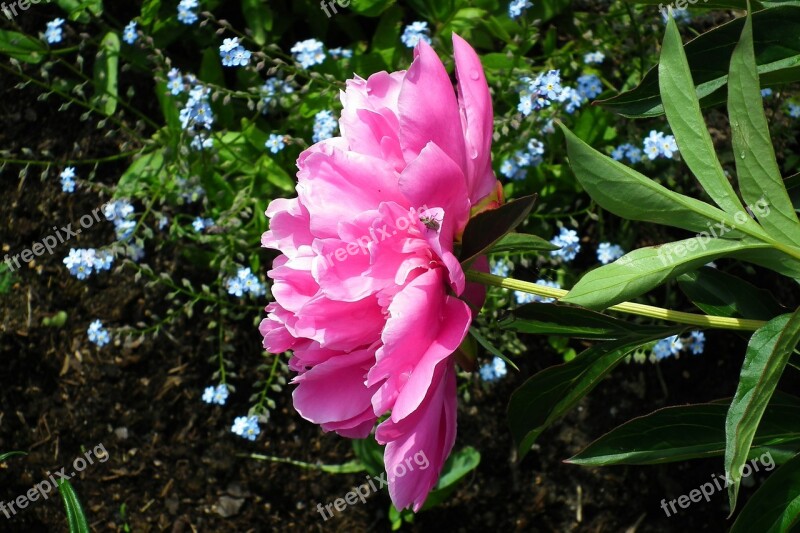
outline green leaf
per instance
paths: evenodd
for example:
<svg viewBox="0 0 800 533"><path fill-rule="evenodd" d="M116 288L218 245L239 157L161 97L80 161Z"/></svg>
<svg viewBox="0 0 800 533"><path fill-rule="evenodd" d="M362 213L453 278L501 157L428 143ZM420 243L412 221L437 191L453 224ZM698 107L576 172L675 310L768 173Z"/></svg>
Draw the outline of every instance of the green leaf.
<svg viewBox="0 0 800 533"><path fill-rule="evenodd" d="M800 81L800 32L796 31L800 22L800 7L787 5L754 13L753 18L756 61L763 86ZM686 44L685 50L702 108L724 102L726 97L724 87L727 82L729 62L742 31L744 19L739 18L710 30ZM664 114L659 91L658 69L654 66L645 76L639 86L615 97L597 102L611 111L630 117L650 117Z"/></svg>
<svg viewBox="0 0 800 533"><path fill-rule="evenodd" d="M759 288L739 278L710 267L705 267L682 275L678 279L678 284L681 289L697 307L707 314L728 317L738 317L761 320L768 320L785 311L770 292Z"/></svg>
<svg viewBox="0 0 800 533"><path fill-rule="evenodd" d="M679 148L681 156L710 197L725 211L731 214L745 211L726 175L716 155L713 143L702 114L679 31L670 13L658 66L659 78L659 85L667 118ZM746 217L746 223L755 224L750 217Z"/></svg>
<svg viewBox="0 0 800 533"><path fill-rule="evenodd" d="M728 88L728 110L732 133L732 143L740 189L744 199L750 205L764 205L768 207L763 216L758 217L760 223L773 238L791 246L800 246L800 224L783 182L773 148L761 96L753 46L752 19L747 16L740 40L734 51L731 61Z"/></svg>
<svg viewBox="0 0 800 533"><path fill-rule="evenodd" d="M725 9L748 10L747 0L704 0L701 2L697 0L692 1L688 0L688 7L695 9L709 9L718 10ZM766 8L772 8L782 6L796 6L800 5L800 1L796 0L751 0L750 5L754 11L760 10ZM634 4L658 6L665 6L664 0L633 0Z"/></svg>
<svg viewBox="0 0 800 533"><path fill-rule="evenodd" d="M462 239L462 248L459 261L463 264L467 264L490 249L508 233L512 231L527 218L536 200L536 194L514 200L495 209L491 209L478 214L470 219L464 231Z"/></svg>
<svg viewBox="0 0 800 533"><path fill-rule="evenodd" d="M520 307L512 311L498 322L499 327L524 333L567 336L577 338L606 340L624 338L633 338L639 335L645 337L655 335L666 337L673 328L658 326L646 326L630 323L593 311L577 307L546 303L532 303Z"/></svg>
<svg viewBox="0 0 800 533"><path fill-rule="evenodd" d="M500 358L517 371L519 371L518 366L506 356L487 339L482 335L477 327L471 326L469 331L473 338L485 349L490 353Z"/></svg>
<svg viewBox="0 0 800 533"><path fill-rule="evenodd" d="M83 24L88 24L93 16L100 16L103 12L103 4L102 0L57 0L57 5L66 12L70 20L77 21Z"/></svg>
<svg viewBox="0 0 800 533"><path fill-rule="evenodd" d="M653 180L597 151L581 140L564 126L559 124L566 138L569 163L577 179L590 196L603 208L622 218L668 225L696 232L707 232L714 223L720 222L731 228L737 226L734 217L717 208L696 199L671 191ZM734 232L728 232L729 238L737 234Z"/></svg>
<svg viewBox="0 0 800 533"><path fill-rule="evenodd" d="M669 407L629 421L597 439L566 462L587 466L660 464L723 455L725 451L725 421L730 399L712 403ZM766 452L772 447L787 445L800 450L800 425L793 421L800 419L800 399L787 395L775 395L766 410L750 451L750 457Z"/></svg>
<svg viewBox="0 0 800 533"><path fill-rule="evenodd" d="M561 301L599 310L642 295L668 280L686 272L696 269L716 259L744 249L757 250L769 248L767 244L751 240L712 239L707 234L705 239L697 237L662 245L636 249L614 262L591 271L582 277L579 281Z"/></svg>
<svg viewBox="0 0 800 533"><path fill-rule="evenodd" d="M150 27L158 15L161 4L161 0L145 0L142 5L139 21L143 26Z"/></svg>
<svg viewBox="0 0 800 533"><path fill-rule="evenodd" d="M273 20L273 14L267 3L259 0L242 0L242 11L248 26L252 32L253 38L256 43L263 46L267 40L267 33L272 30Z"/></svg>
<svg viewBox="0 0 800 533"><path fill-rule="evenodd" d="M559 247L540 237L534 235L522 233L508 233L503 237L492 247L488 253L492 254L499 253L523 254L557 250Z"/></svg>
<svg viewBox="0 0 800 533"><path fill-rule="evenodd" d="M162 171L165 167L165 160L163 150L157 150L152 152L144 154L135 160L122 175L117 185L115 193L117 198L133 197L136 193L141 191L156 184Z"/></svg>
<svg viewBox="0 0 800 533"><path fill-rule="evenodd" d="M574 406L589 392L626 356L644 343L662 338L661 334L645 339L639 338L635 339L625 338L606 342L594 346L583 352L570 362L548 368L531 377L512 394L508 409L508 419L512 435L517 444L520 460L526 455L537 438L545 429ZM681 331L677 328L672 333Z"/></svg>
<svg viewBox="0 0 800 533"><path fill-rule="evenodd" d="M790 531L796 531L800 518L800 455L796 455L771 475L745 505L731 529L730 533L782 533Z"/></svg>
<svg viewBox="0 0 800 533"><path fill-rule="evenodd" d="M741 467L747 459L751 444L761 419L790 356L800 340L800 308L791 315L787 314L774 318L754 333L749 342L742 368L738 387L728 412L725 426L726 430L725 472L732 481L728 487L731 511L735 510L738 491L741 478Z"/></svg>
<svg viewBox="0 0 800 533"><path fill-rule="evenodd" d="M105 35L100 44L98 56L94 64L94 75L95 99L102 112L107 116L111 116L116 110L118 102L118 75L120 44L120 40L117 34L112 31Z"/></svg>
<svg viewBox="0 0 800 533"><path fill-rule="evenodd" d="M90 531L88 523L82 507L76 493L68 480L64 479L58 479L57 484L65 507L70 533L89 533Z"/></svg>
<svg viewBox="0 0 800 533"><path fill-rule="evenodd" d="M43 42L38 39L17 32L0 29L0 53L20 61L33 64L39 63L44 59L44 55L47 50Z"/></svg>
<svg viewBox="0 0 800 533"><path fill-rule="evenodd" d="M0 463L4 462L10 458L16 456L23 456L27 455L27 452L19 451L9 451L11 452L7 452L0 454Z"/></svg>
<svg viewBox="0 0 800 533"><path fill-rule="evenodd" d="M357 458L369 474L374 476L378 475L385 470L383 457L384 453L384 447L377 443L374 438L367 438L365 439L356 439L352 440L352 444L353 450Z"/></svg>
<svg viewBox="0 0 800 533"><path fill-rule="evenodd" d="M337 5L343 8L348 8L361 15L371 17L377 17L392 5L394 4L394 0L344 0Z"/></svg>
<svg viewBox="0 0 800 533"><path fill-rule="evenodd" d="M451 454L445 463L438 481L434 488L429 494L421 510L430 509L442 503L453 493L459 482L471 472L479 465L481 457L479 452L470 445Z"/></svg>

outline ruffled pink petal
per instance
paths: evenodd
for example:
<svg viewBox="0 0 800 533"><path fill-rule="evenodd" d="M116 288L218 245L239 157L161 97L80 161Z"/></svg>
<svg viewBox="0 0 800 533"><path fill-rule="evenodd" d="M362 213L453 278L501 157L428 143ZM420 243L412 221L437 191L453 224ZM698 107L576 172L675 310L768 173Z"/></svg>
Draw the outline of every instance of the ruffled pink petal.
<svg viewBox="0 0 800 533"><path fill-rule="evenodd" d="M409 416L398 422L390 418L379 425L376 432L376 441L386 445L384 459L389 485L390 496L396 508L403 509L411 505L416 513L422 507L430 491L435 487L442 468L455 442L457 424L456 379L454 364L451 359L446 359L437 366L430 389L418 409Z"/></svg>

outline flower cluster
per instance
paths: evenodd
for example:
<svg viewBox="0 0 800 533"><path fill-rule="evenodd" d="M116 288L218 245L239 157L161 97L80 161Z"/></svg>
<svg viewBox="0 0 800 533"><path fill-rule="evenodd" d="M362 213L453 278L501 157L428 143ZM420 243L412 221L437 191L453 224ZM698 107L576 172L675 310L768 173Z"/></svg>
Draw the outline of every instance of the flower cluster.
<svg viewBox="0 0 800 533"><path fill-rule="evenodd" d="M790 103L787 104L789 116L795 118L800 118L800 104L790 102Z"/></svg>
<svg viewBox="0 0 800 533"><path fill-rule="evenodd" d="M511 270L513 266L509 261L505 260L499 260L497 261L493 261L490 265L490 273L497 276L505 277L509 277Z"/></svg>
<svg viewBox="0 0 800 533"><path fill-rule="evenodd" d="M136 226L136 222L132 219L134 212L133 206L126 200L118 200L107 204L103 208L103 214L107 220L113 222L117 239L122 241L128 239L131 235Z"/></svg>
<svg viewBox="0 0 800 533"><path fill-rule="evenodd" d="M593 74L585 74L577 78L578 85L577 92L586 99L593 99L600 95L603 91L602 83L598 76Z"/></svg>
<svg viewBox="0 0 800 533"><path fill-rule="evenodd" d="M604 264L608 264L623 256L625 252L619 245L608 243L610 242L603 242L598 245L597 255L598 261Z"/></svg>
<svg viewBox="0 0 800 533"><path fill-rule="evenodd" d="M519 112L526 116L549 105L553 101L559 99L563 90L561 83L560 70L551 70L545 73L540 73L534 80L527 76L519 79L522 84L520 92L520 100L517 108Z"/></svg>
<svg viewBox="0 0 800 533"><path fill-rule="evenodd" d="M508 14L511 19L515 19L521 16L524 11L529 8L533 7L533 4L528 0L512 0L508 7Z"/></svg>
<svg viewBox="0 0 800 533"><path fill-rule="evenodd" d="M624 143L615 148L611 153L612 158L617 161L621 161L625 158L627 158L631 164L639 163L642 159L642 151L640 148L629 143Z"/></svg>
<svg viewBox="0 0 800 533"><path fill-rule="evenodd" d="M664 135L664 133L651 130L648 136L644 141L644 152L650 160L654 160L659 157L672 158L678 149L674 136L670 135Z"/></svg>
<svg viewBox="0 0 800 533"><path fill-rule="evenodd" d="M266 107L273 102L282 94L292 94L294 90L290 83L282 79L275 77L269 77L261 88L262 100Z"/></svg>
<svg viewBox="0 0 800 533"><path fill-rule="evenodd" d="M256 438L261 431L258 422L258 416L242 416L235 419L231 429L232 432L251 441L255 441Z"/></svg>
<svg viewBox="0 0 800 533"><path fill-rule="evenodd" d="M213 145L212 139L207 136L207 131L210 131L214 121L214 116L209 101L209 91L205 86L198 85L189 90L189 98L184 106L181 110L179 116L183 129L194 135L191 144L192 148L197 149L201 149L208 148Z"/></svg>
<svg viewBox="0 0 800 533"><path fill-rule="evenodd" d="M200 233L207 229L211 227L215 224L214 220L210 218L196 217L194 221L192 222L192 226L195 232Z"/></svg>
<svg viewBox="0 0 800 533"><path fill-rule="evenodd" d="M328 50L328 53L332 59L336 59L343 58L348 59L353 57L353 49L346 49L339 47L336 48L332 48Z"/></svg>
<svg viewBox="0 0 800 533"><path fill-rule="evenodd" d="M266 288L252 272L250 268L246 268L240 267L235 277L228 278L225 282L226 288L229 294L234 296L241 297L248 292L254 296L262 296L266 294Z"/></svg>
<svg viewBox="0 0 800 533"><path fill-rule="evenodd" d="M499 171L504 177L517 181L527 178L527 168L535 167L542 163L545 149L543 143L537 139L531 138L527 145L527 150L517 150L512 157L504 160L500 166Z"/></svg>
<svg viewBox="0 0 800 533"><path fill-rule="evenodd" d="M313 134L312 139L314 142L318 142L332 138L338 126L338 123L334 117L332 112L328 110L324 110L319 112L315 115L315 119L313 127Z"/></svg>
<svg viewBox="0 0 800 533"><path fill-rule="evenodd" d="M90 325L87 331L89 341L95 344L99 347L102 347L108 344L111 340L110 335L100 320L95 320Z"/></svg>
<svg viewBox="0 0 800 533"><path fill-rule="evenodd" d="M485 364L480 367L479 372L481 379L488 382L496 381L507 375L507 367L505 362L502 358L495 356L490 363Z"/></svg>
<svg viewBox="0 0 800 533"><path fill-rule="evenodd" d="M61 181L62 191L68 193L73 193L75 189L76 184L74 180L75 176L76 176L74 167L67 167L61 172L60 177Z"/></svg>
<svg viewBox="0 0 800 533"><path fill-rule="evenodd" d="M215 387L211 386L206 387L203 394L202 399L205 403L223 405L225 404L229 395L229 391L227 385L223 384L220 384Z"/></svg>
<svg viewBox="0 0 800 533"><path fill-rule="evenodd" d="M406 26L401 36L401 40L404 45L410 48L414 48L421 41L431 44L429 33L428 23L423 21L416 21Z"/></svg>
<svg viewBox="0 0 800 533"><path fill-rule="evenodd" d="M515 302L519 305L523 305L536 302L541 303L551 303L555 301L555 298L536 295L520 291L514 291ZM536 285L541 285L557 289L562 288L558 282L540 278L535 281Z"/></svg>
<svg viewBox="0 0 800 533"><path fill-rule="evenodd" d="M68 255L63 261L69 272L79 280L83 280L95 273L110 270L113 265L114 258L112 253L104 250L86 249L76 249L72 248Z"/></svg>
<svg viewBox="0 0 800 533"><path fill-rule="evenodd" d="M182 24L190 25L194 23L199 19L196 11L199 7L199 3L198 0L180 0L178 7L178 19Z"/></svg>
<svg viewBox="0 0 800 533"><path fill-rule="evenodd" d="M596 51L585 54L583 59L585 64L600 64L605 60L605 56L601 51Z"/></svg>
<svg viewBox="0 0 800 533"><path fill-rule="evenodd" d="M131 21L123 28L123 33L122 40L130 45L134 44L138 38L137 27L136 21Z"/></svg>
<svg viewBox="0 0 800 533"><path fill-rule="evenodd" d="M309 68L315 65L322 64L326 57L323 43L315 39L308 39L296 43L290 50L295 60L304 68Z"/></svg>
<svg viewBox="0 0 800 533"><path fill-rule="evenodd" d="M246 66L249 64L252 54L241 45L238 37L224 39L223 43L219 48L222 64L222 65L227 67Z"/></svg>
<svg viewBox="0 0 800 533"><path fill-rule="evenodd" d="M692 331L688 337L682 338L676 335L660 340L653 346L651 358L657 361L664 359L671 356L677 356L683 351L688 351L695 355L702 354L704 350L705 336L702 331Z"/></svg>
<svg viewBox="0 0 800 533"><path fill-rule="evenodd" d="M63 29L64 19L57 18L47 23L45 34L44 34L46 42L50 44L56 44L61 42L63 38Z"/></svg>
<svg viewBox="0 0 800 533"><path fill-rule="evenodd" d="M286 136L272 133L269 137L265 143L265 147L270 150L271 153L276 154L285 148L285 137Z"/></svg>
<svg viewBox="0 0 800 533"><path fill-rule="evenodd" d="M572 261L580 250L579 238L576 231L562 227L559 234L549 241L554 245L559 247L559 249L550 252L551 256L558 258L565 262Z"/></svg>

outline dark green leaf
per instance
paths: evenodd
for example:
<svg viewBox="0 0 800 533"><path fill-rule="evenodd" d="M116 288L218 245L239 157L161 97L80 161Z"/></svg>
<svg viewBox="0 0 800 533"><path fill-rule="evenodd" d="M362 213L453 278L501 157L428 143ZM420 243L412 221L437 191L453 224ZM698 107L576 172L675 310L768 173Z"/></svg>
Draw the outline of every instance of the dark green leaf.
<svg viewBox="0 0 800 533"><path fill-rule="evenodd" d="M394 0L344 0L337 4L344 8L348 8L361 15L371 17L377 17L393 4L394 4Z"/></svg>
<svg viewBox="0 0 800 533"><path fill-rule="evenodd" d="M249 28L252 32L253 38L258 45L264 45L267 40L267 33L272 29L273 19L273 14L267 2L259 0L242 0L242 11Z"/></svg>
<svg viewBox="0 0 800 533"><path fill-rule="evenodd" d="M534 235L522 233L509 233L503 237L493 246L489 252L490 254L499 253L506 253L523 254L535 252L550 251L558 249L559 247L540 237Z"/></svg>
<svg viewBox="0 0 800 533"><path fill-rule="evenodd" d="M707 314L728 317L739 317L751 319L768 320L785 311L770 292L759 288L739 278L710 267L704 267L695 271L684 274L678 278L679 287L695 305Z"/></svg>
<svg viewBox="0 0 800 533"><path fill-rule="evenodd" d="M725 451L725 421L730 399L714 403L669 407L629 421L599 438L573 457L568 462L587 466L656 464L723 455ZM800 450L800 399L777 393L766 409L748 457L758 455L775 446L787 445Z"/></svg>
<svg viewBox="0 0 800 533"><path fill-rule="evenodd" d="M120 40L117 34L112 31L105 35L100 44L98 56L94 64L94 74L95 100L101 111L107 116L113 115L116 110L118 102L118 75Z"/></svg>
<svg viewBox="0 0 800 533"><path fill-rule="evenodd" d="M763 87L800 80L800 32L796 31L800 23L800 6L784 6L753 13L756 60ZM686 44L685 50L702 108L725 102L725 90L730 60L743 28L744 18L739 18L705 33ZM658 116L664 113L659 92L657 67L653 67L645 76L639 86L632 90L598 103L612 111L630 117Z"/></svg>
<svg viewBox="0 0 800 533"><path fill-rule="evenodd" d="M460 256L460 262L465 265L486 252L507 234L512 231L527 218L536 200L536 195L516 199L495 209L487 210L471 218L464 231L462 239L462 248Z"/></svg>
<svg viewBox="0 0 800 533"><path fill-rule="evenodd" d="M663 338L659 335L646 339L621 339L605 342L588 349L568 363L547 368L528 379L512 394L508 409L508 418L512 436L517 444L520 459L524 457L540 434L551 424L575 405L589 392L626 356L644 343Z"/></svg>
<svg viewBox="0 0 800 533"><path fill-rule="evenodd" d="M11 452L7 452L0 454L0 463L4 462L8 459L15 456L23 456L27 455L27 452L19 451L9 451Z"/></svg>
<svg viewBox="0 0 800 533"><path fill-rule="evenodd" d="M373 437L364 439L356 439L352 440L352 446L357 459L361 462L368 473L374 476L378 475L385 470L383 457L384 453L384 447L378 444Z"/></svg>
<svg viewBox="0 0 800 533"><path fill-rule="evenodd" d="M477 327L470 327L469 332L479 344L490 353L500 358L517 371L519 371L518 366L501 352L501 351L491 344L492 343L481 334Z"/></svg>
<svg viewBox="0 0 800 533"><path fill-rule="evenodd" d="M787 363L788 359L800 340L800 308L791 315L787 314L774 318L754 333L749 342L741 372L739 384L727 415L726 430L725 473L732 481L728 488L731 511L735 510L738 491L741 478L741 468L746 460L760 421Z"/></svg>
<svg viewBox="0 0 800 533"><path fill-rule="evenodd" d="M752 496L740 513L732 528L730 533L782 533L790 531L796 531L800 518L800 456L799 454L782 466L768 478L761 488Z"/></svg>
<svg viewBox="0 0 800 533"><path fill-rule="evenodd" d="M499 321L498 325L503 328L525 333L552 335L560 335L578 338L606 340L624 338L633 338L639 335L646 337L654 335L666 337L673 328L658 326L644 326L627 322L593 311L577 307L546 303L531 303L515 309Z"/></svg>
<svg viewBox="0 0 800 533"><path fill-rule="evenodd" d="M0 29L0 53L23 62L34 64L40 63L44 58L46 48L43 42L38 39L16 32Z"/></svg>

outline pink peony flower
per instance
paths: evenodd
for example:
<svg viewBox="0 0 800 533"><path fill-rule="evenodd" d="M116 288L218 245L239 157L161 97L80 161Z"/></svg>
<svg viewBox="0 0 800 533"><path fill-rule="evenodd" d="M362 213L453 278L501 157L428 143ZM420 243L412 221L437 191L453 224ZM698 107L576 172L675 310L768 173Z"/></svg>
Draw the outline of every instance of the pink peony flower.
<svg viewBox="0 0 800 533"><path fill-rule="evenodd" d="M491 167L492 108L488 88L478 56L464 40L453 34L458 91L458 98L443 64L428 44L420 40L408 71L375 73L366 80L355 76L340 96L344 107L339 123L342 136L318 143L301 154L298 161L298 198L274 200L267 209L271 228L262 238L263 246L281 251L270 272L275 301L266 308L268 315L260 325L266 351L277 353L293 350L289 368L298 373L293 398L296 410L306 419L349 438L366 438L381 415L392 414L376 428L376 440L384 445L390 495L397 508L421 508L454 444L456 432L456 374L453 354L467 335L473 312L461 296L481 306L484 294L474 286L466 287L465 275L453 251L471 215L502 203L502 192Z"/></svg>

